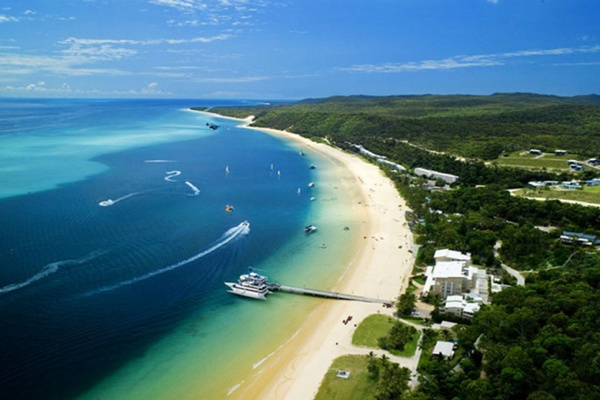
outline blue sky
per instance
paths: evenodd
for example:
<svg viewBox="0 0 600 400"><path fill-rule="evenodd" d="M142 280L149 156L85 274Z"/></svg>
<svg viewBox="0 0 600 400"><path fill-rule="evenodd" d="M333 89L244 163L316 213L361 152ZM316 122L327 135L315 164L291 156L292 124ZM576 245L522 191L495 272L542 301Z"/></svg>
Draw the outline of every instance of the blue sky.
<svg viewBox="0 0 600 400"><path fill-rule="evenodd" d="M570 96L600 92L600 1L594 0L60 0L5 0L0 5L0 96L35 97L127 97L295 99L357 94L374 95L423 94L490 94L496 92L530 92Z"/></svg>

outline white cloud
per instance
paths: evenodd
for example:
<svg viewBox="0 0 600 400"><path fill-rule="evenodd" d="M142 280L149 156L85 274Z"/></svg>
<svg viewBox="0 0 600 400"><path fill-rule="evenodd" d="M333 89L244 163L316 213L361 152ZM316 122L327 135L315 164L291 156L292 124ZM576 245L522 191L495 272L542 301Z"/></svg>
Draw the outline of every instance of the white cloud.
<svg viewBox="0 0 600 400"><path fill-rule="evenodd" d="M205 9L206 5L202 4L201 2L197 2L193 0L150 0L150 3L157 5L166 6L181 10L187 11L197 9Z"/></svg>
<svg viewBox="0 0 600 400"><path fill-rule="evenodd" d="M137 56L139 52L139 48L143 46L169 46L165 51L169 51L172 47L180 45L202 43L209 43L213 41L224 40L234 37L230 34L222 34L209 37L197 37L186 39L168 39L162 38L146 40L116 39L92 39L71 37L57 43L66 47L57 54L45 55L31 55L24 52L8 52L15 49L9 46L0 46L0 51L5 49L4 53L0 52L0 75L22 75L42 71L70 75L91 75L95 74L118 75L127 75L131 73L114 68L90 68L85 66L101 63L114 62Z"/></svg>
<svg viewBox="0 0 600 400"><path fill-rule="evenodd" d="M0 14L0 23L11 22L18 22L19 20L20 19L10 16L8 16Z"/></svg>
<svg viewBox="0 0 600 400"><path fill-rule="evenodd" d="M472 55L468 56L460 55L440 60L430 60L414 61L402 63L366 64L355 65L348 67L340 67L339 70L350 72L375 73L396 73L427 70L444 70L461 68L482 67L487 67L505 65L507 60L517 58L555 56L594 53L600 52L600 45L597 46L532 50L525 50L510 52L492 54Z"/></svg>
<svg viewBox="0 0 600 400"><path fill-rule="evenodd" d="M153 82L139 90L135 89L123 90L113 90L87 89L89 90L73 89L68 83L63 83L56 87L47 85L44 81L26 84L22 86L9 86L0 87L0 92L5 95L34 96L98 96L105 96L109 97L116 96L145 96L168 95L172 95L172 92L157 90L158 83Z"/></svg>
<svg viewBox="0 0 600 400"><path fill-rule="evenodd" d="M180 14L176 15L170 14L166 21L169 26L193 26L208 25L213 26L229 24L233 26L251 25L251 19L263 9L274 6L279 7L284 7L284 0L279 0L274 3L267 0L148 0L150 4L169 8L174 10Z"/></svg>
<svg viewBox="0 0 600 400"><path fill-rule="evenodd" d="M262 81L269 79L269 77L263 76L247 76L245 77L217 77L207 78L194 78L193 81L199 83L244 83Z"/></svg>

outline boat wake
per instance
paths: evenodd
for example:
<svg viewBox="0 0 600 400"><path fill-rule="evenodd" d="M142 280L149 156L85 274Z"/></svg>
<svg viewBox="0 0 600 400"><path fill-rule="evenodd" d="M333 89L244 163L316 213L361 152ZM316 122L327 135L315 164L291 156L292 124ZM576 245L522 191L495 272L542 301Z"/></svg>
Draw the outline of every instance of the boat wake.
<svg viewBox="0 0 600 400"><path fill-rule="evenodd" d="M250 230L248 221L245 221L237 226L229 229L223 235L218 241L207 249L193 256L181 261L155 271L150 272L140 276L111 285L103 287L85 294L88 296L114 290L122 287L133 284L178 268L190 263L210 254L234 240L240 236L248 234Z"/></svg>
<svg viewBox="0 0 600 400"><path fill-rule="evenodd" d="M194 192L193 196L195 196L199 195L200 191L197 187L190 182L188 181L186 181L185 184L189 186Z"/></svg>
<svg viewBox="0 0 600 400"><path fill-rule="evenodd" d="M65 266L82 264L91 260L105 253L102 251L96 251L80 259L72 260L64 260L51 263L43 267L42 270L28 279L22 282L10 284L1 288L0 289L0 294L11 292L23 288L52 274L58 271L61 267Z"/></svg>
<svg viewBox="0 0 600 400"><path fill-rule="evenodd" d="M99 202L98 205L104 207L111 206L121 201L126 199L140 194L144 192L134 192L116 199L115 200L111 199L109 199Z"/></svg>
<svg viewBox="0 0 600 400"><path fill-rule="evenodd" d="M170 171L166 172L167 176L165 178L164 177L165 181L173 182L177 182L171 178L181 175L181 171L175 170L174 171Z"/></svg>

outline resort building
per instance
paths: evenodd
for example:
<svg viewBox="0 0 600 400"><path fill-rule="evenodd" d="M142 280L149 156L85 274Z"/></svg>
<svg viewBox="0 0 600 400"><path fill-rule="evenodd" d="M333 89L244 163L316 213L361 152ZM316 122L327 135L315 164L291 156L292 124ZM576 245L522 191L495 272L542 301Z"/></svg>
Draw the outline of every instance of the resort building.
<svg viewBox="0 0 600 400"><path fill-rule="evenodd" d="M600 244L600 240L594 235L585 234L581 233L567 231L563 231L560 237L561 241L566 244L578 244L586 246L596 245Z"/></svg>
<svg viewBox="0 0 600 400"><path fill-rule="evenodd" d="M426 267L426 281L421 294L425 296L429 294L439 295L444 300L451 296L461 296L466 293L472 298L482 303L487 303L489 298L488 280L488 276L485 270L481 270L475 267L471 266L471 258L470 254L447 249L437 250L434 255L435 265Z"/></svg>
<svg viewBox="0 0 600 400"><path fill-rule="evenodd" d="M600 178L596 178L589 180L585 181L585 184L588 186L596 186L600 185Z"/></svg>
<svg viewBox="0 0 600 400"><path fill-rule="evenodd" d="M357 148L360 154L362 154L376 159L376 161L383 164L388 165L399 171L404 171L406 170L402 165L389 161L386 156L379 155L368 150L364 147L365 146L353 144L353 146Z"/></svg>
<svg viewBox="0 0 600 400"><path fill-rule="evenodd" d="M470 253L462 253L458 251L447 249L441 249L435 251L434 255L434 259L436 262L453 261L462 261L466 263L466 266L469 266L471 261L471 257Z"/></svg>
<svg viewBox="0 0 600 400"><path fill-rule="evenodd" d="M554 186L558 185L559 182L557 181L532 181L528 182L528 185L533 188L542 188L548 186Z"/></svg>
<svg viewBox="0 0 600 400"><path fill-rule="evenodd" d="M455 348L456 350L456 344L452 342L444 341L437 341L434 348L432 352L432 357L438 357L441 359L450 360L454 358Z"/></svg>
<svg viewBox="0 0 600 400"><path fill-rule="evenodd" d="M427 178L434 179L440 179L444 181L448 184L451 184L457 181L459 178L458 176L454 175L426 169L422 168L414 168L414 174L418 176L423 176Z"/></svg>
<svg viewBox="0 0 600 400"><path fill-rule="evenodd" d="M453 315L457 317L471 319L476 312L479 311L481 299L479 299L480 303L475 300L465 298L465 296L457 295L447 296L444 306L440 311L445 314Z"/></svg>
<svg viewBox="0 0 600 400"><path fill-rule="evenodd" d="M542 155L542 151L537 149L530 149L529 152L529 154L534 155Z"/></svg>
<svg viewBox="0 0 600 400"><path fill-rule="evenodd" d="M569 182L562 182L561 187L564 189L578 190L582 189L582 187L579 182L573 181Z"/></svg>

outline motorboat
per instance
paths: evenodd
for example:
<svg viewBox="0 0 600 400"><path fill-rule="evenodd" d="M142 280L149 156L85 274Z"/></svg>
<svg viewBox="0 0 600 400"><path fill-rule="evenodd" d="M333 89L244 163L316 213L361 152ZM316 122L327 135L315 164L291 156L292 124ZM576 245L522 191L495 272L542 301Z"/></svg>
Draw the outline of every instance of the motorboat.
<svg viewBox="0 0 600 400"><path fill-rule="evenodd" d="M309 225L304 228L304 232L309 233L311 233L317 230L317 227L313 225Z"/></svg>

